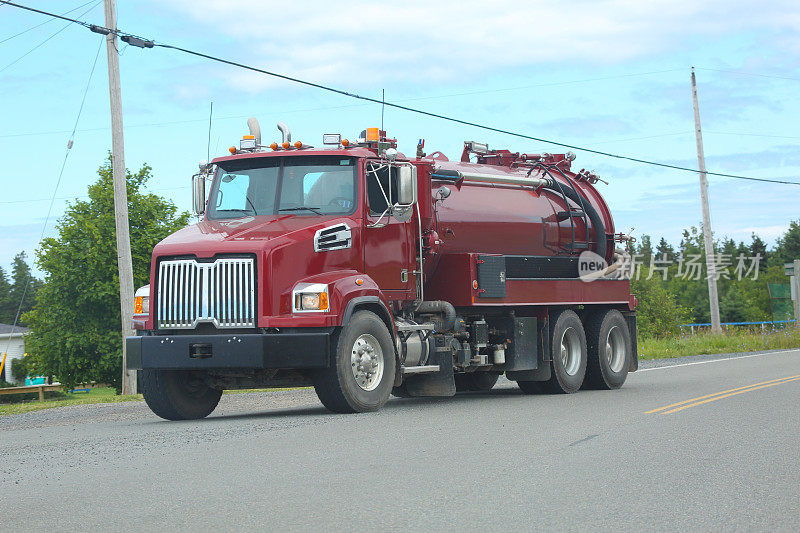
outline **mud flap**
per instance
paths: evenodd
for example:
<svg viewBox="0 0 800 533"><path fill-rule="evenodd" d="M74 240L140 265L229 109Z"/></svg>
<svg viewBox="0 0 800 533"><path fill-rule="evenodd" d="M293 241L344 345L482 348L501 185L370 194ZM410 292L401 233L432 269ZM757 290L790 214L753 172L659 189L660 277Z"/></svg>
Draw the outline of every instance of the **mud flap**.
<svg viewBox="0 0 800 533"><path fill-rule="evenodd" d="M408 395L415 397L443 397L454 396L456 392L453 367L453 355L448 344L436 342L436 350L427 364L438 364L441 369L437 372L405 376L403 384ZM449 340L448 336L444 338Z"/></svg>
<svg viewBox="0 0 800 533"><path fill-rule="evenodd" d="M540 342L537 357L537 368L533 370L511 371L506 372L507 379L514 381L548 381L551 377L551 362L550 330L549 317L539 322L538 333Z"/></svg>
<svg viewBox="0 0 800 533"><path fill-rule="evenodd" d="M638 351L637 326L637 316L635 311L633 312L625 313L625 317L629 327L632 352L628 372L635 372L639 368Z"/></svg>

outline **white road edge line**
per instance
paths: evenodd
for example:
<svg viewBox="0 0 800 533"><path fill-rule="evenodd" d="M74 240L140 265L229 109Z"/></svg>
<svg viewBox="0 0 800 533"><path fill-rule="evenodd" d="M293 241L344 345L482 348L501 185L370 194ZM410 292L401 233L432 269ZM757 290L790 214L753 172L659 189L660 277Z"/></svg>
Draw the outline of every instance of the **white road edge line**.
<svg viewBox="0 0 800 533"><path fill-rule="evenodd" d="M666 369L689 366L735 360L739 360L754 357L787 353L796 352L800 351L799 349L790 349L792 350L787 350L768 352L759 353L748 355L728 357L706 361L700 361L655 367L640 369L636 371L636 373L649 371Z"/></svg>

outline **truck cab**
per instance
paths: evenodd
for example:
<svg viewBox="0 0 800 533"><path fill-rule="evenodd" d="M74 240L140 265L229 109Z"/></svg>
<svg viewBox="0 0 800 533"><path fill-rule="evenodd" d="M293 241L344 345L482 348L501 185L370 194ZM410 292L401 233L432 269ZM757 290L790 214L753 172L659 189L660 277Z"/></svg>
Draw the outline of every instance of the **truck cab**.
<svg viewBox="0 0 800 533"><path fill-rule="evenodd" d="M455 394L457 383L469 373L468 386L495 381L505 369L534 371L547 363L545 355L518 353L530 363L508 367L504 358L516 328L499 331L493 318L487 322L483 315L496 313L494 308L460 317L448 297L447 280L437 282L440 300L425 300L427 278L467 275L466 289L479 290L470 269L458 263L463 253L446 258L456 266L439 266L442 240L436 230L438 211L443 205L446 186L433 189L437 159L420 152L412 159L397 151L395 141L376 128L366 129L354 143L337 135L325 135L322 149L292 141L288 128L281 124L282 141L262 146L259 127L251 118L251 133L226 155L203 165L192 179L193 203L198 222L167 237L153 249L150 286L137 291L134 324L138 335L126 339L128 368L141 370L144 399L156 414L169 420L203 418L213 411L224 389L313 385L322 403L334 412L358 412L379 409L391 394L413 396ZM542 323L524 321L539 338ZM548 377L542 371L522 377L537 379ZM506 306L502 323L517 308Z"/></svg>

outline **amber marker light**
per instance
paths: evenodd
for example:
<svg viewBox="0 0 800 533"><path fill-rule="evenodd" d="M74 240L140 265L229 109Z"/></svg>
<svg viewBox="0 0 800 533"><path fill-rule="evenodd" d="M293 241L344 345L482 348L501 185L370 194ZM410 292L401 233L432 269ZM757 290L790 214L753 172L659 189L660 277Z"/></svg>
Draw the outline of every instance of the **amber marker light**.
<svg viewBox="0 0 800 533"><path fill-rule="evenodd" d="M296 141L294 144L295 148L300 149L302 148L302 142L300 141Z"/></svg>
<svg viewBox="0 0 800 533"><path fill-rule="evenodd" d="M284 142L283 141L282 146L285 149L289 149L291 146L292 145L288 142Z"/></svg>
<svg viewBox="0 0 800 533"><path fill-rule="evenodd" d="M348 139L344 139L341 141L341 145L346 148L347 147L348 147L350 143Z"/></svg>
<svg viewBox="0 0 800 533"><path fill-rule="evenodd" d="M355 284L360 286L363 285L364 281L363 279L359 278L358 277L355 281Z"/></svg>
<svg viewBox="0 0 800 533"><path fill-rule="evenodd" d="M270 144L270 148L274 151L277 151L279 147L277 143L275 142L274 142Z"/></svg>
<svg viewBox="0 0 800 533"><path fill-rule="evenodd" d="M232 154L235 154L237 150L236 147L232 146L229 148L229 152Z"/></svg>

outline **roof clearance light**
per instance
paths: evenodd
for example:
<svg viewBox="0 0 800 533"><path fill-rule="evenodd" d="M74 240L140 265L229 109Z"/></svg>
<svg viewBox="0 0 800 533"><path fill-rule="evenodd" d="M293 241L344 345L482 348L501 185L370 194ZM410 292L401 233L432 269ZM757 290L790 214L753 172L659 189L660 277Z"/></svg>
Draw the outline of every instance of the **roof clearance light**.
<svg viewBox="0 0 800 533"><path fill-rule="evenodd" d="M338 146L341 142L341 134L323 134L323 144L328 145L336 145Z"/></svg>
<svg viewBox="0 0 800 533"><path fill-rule="evenodd" d="M289 149L291 145L289 142L284 142L283 141L282 146L284 149Z"/></svg>
<svg viewBox="0 0 800 533"><path fill-rule="evenodd" d="M270 148L274 151L278 150L279 147L277 143L275 142L274 142L270 144Z"/></svg>
<svg viewBox="0 0 800 533"><path fill-rule="evenodd" d="M341 141L341 145L346 148L347 147L348 147L350 143L348 139L342 139Z"/></svg>
<svg viewBox="0 0 800 533"><path fill-rule="evenodd" d="M295 148L300 149L301 149L303 145L301 141L296 141L294 144Z"/></svg>
<svg viewBox="0 0 800 533"><path fill-rule="evenodd" d="M255 136L251 135L245 135L240 142L240 150L252 150L257 148L256 143Z"/></svg>
<svg viewBox="0 0 800 533"><path fill-rule="evenodd" d="M379 128L367 128L366 133L366 141L377 141L381 140L379 138L380 132Z"/></svg>
<svg viewBox="0 0 800 533"><path fill-rule="evenodd" d="M229 148L229 152L232 154L235 154L237 151L236 147L232 146Z"/></svg>

